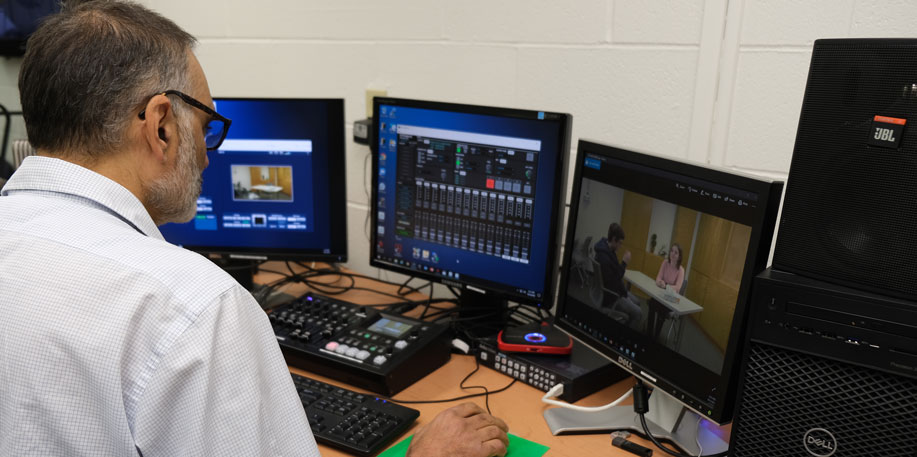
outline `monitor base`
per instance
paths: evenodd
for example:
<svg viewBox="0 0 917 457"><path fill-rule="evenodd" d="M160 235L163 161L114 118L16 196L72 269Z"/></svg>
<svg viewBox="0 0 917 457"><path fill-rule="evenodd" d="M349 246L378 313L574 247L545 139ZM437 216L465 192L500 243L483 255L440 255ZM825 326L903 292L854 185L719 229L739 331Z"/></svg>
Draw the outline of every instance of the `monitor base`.
<svg viewBox="0 0 917 457"><path fill-rule="evenodd" d="M672 443L687 453L693 455L706 455L722 452L728 450L728 444L706 427L715 424L705 420L700 416L684 407L669 395L657 390L650 397L650 412L646 414L648 427L653 435L660 441ZM618 406L603 411L593 412L586 412L563 408L551 408L542 413L553 435L567 434L600 433L623 430L646 437L639 416L633 410L633 406ZM674 423L670 428L660 427L657 423ZM654 411L662 411L661 416L654 416Z"/></svg>
<svg viewBox="0 0 917 457"><path fill-rule="evenodd" d="M466 332L477 337L487 337L495 335L507 326L509 312L508 301L493 294L487 294L475 291L466 287L462 289L461 293L458 299L458 321Z"/></svg>

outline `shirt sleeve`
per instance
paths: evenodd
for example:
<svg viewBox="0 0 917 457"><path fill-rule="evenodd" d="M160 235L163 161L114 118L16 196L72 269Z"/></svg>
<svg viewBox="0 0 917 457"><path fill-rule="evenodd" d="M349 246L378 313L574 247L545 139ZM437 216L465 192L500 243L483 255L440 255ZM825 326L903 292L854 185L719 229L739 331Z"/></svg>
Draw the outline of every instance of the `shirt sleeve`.
<svg viewBox="0 0 917 457"><path fill-rule="evenodd" d="M319 457L319 453L298 396L266 315L248 293L240 287L233 287L205 308L164 352L161 360L140 400L134 430L135 443L144 457L170 456L225 455L292 456Z"/></svg>

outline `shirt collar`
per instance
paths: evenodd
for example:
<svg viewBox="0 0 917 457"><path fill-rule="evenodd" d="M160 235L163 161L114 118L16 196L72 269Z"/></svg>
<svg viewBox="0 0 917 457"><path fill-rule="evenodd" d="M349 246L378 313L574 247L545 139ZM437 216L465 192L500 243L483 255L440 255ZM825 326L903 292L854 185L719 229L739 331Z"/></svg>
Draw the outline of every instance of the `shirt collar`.
<svg viewBox="0 0 917 457"><path fill-rule="evenodd" d="M122 185L96 172L70 162L56 158L40 156L29 156L24 159L21 165L2 189L0 195L5 196L11 192L22 191L35 191L52 192L85 198L105 208L124 220L145 235L159 239L163 238L158 228L145 208L138 198Z"/></svg>

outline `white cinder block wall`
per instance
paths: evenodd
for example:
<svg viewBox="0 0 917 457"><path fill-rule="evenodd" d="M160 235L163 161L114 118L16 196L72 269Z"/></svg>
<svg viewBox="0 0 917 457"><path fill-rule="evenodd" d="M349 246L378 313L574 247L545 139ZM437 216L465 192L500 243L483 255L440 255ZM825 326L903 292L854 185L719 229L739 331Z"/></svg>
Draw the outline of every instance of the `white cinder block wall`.
<svg viewBox="0 0 917 457"><path fill-rule="evenodd" d="M349 137L353 121L365 116L365 89L384 89L391 96L569 112L574 115L573 145L580 137L780 178L788 171L813 39L826 37L917 37L917 2L910 0L451 0L261 0L142 0L145 4L174 20L199 38L198 56L208 76L213 96L344 97ZM347 168L350 268L375 275L379 273L368 266L366 159L370 149L347 140ZM0 103L14 110L19 107L16 77L20 59L0 60Z"/></svg>

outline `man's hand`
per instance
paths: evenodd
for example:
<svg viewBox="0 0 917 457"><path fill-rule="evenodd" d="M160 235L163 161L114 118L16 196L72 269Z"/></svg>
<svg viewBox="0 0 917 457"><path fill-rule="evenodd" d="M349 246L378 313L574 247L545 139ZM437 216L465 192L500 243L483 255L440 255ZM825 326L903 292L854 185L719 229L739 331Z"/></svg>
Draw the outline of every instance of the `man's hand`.
<svg viewBox="0 0 917 457"><path fill-rule="evenodd" d="M627 251L625 251L622 257L623 262L625 263L629 263L631 259L631 253L628 249Z"/></svg>
<svg viewBox="0 0 917 457"><path fill-rule="evenodd" d="M463 403L440 413L428 424L415 433L407 453L407 457L485 457L504 456L507 451L508 439L507 435L508 427L501 419L491 416L474 403Z"/></svg>

